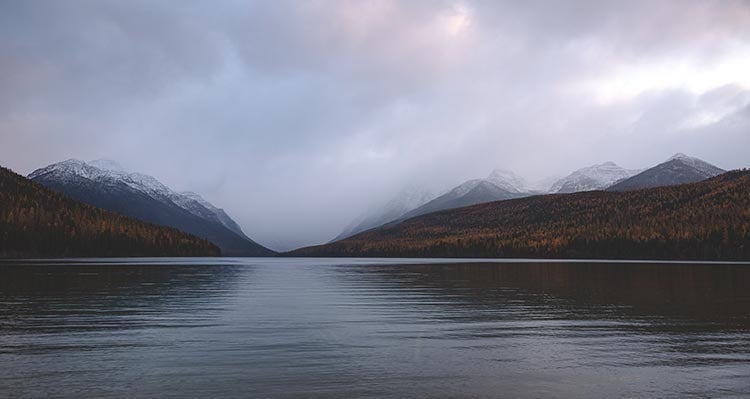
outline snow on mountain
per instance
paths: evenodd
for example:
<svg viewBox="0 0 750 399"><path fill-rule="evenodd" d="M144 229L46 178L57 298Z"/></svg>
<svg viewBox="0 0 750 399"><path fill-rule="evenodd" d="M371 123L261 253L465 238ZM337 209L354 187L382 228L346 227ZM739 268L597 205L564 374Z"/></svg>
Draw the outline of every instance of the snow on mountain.
<svg viewBox="0 0 750 399"><path fill-rule="evenodd" d="M512 199L529 195L527 192L514 192L500 187L487 179L473 179L465 182L446 193L411 211L402 216L405 219L433 212L500 200Z"/></svg>
<svg viewBox="0 0 750 399"><path fill-rule="evenodd" d="M211 203L207 201L198 194L190 191L178 193L186 198L193 200L212 212L216 216L220 223L229 229L243 237L248 238L237 223L222 209L215 206Z"/></svg>
<svg viewBox="0 0 750 399"><path fill-rule="evenodd" d="M420 186L413 186L406 188L383 206L367 212L348 225L333 241L337 241L399 219L412 213L440 197L440 201L425 209L459 206L464 203L476 203L481 202L485 199L489 201L501 198L509 198L528 191L525 180L511 171L494 169L487 178L470 180L450 190L437 194L432 191ZM469 195L465 200L460 198Z"/></svg>
<svg viewBox="0 0 750 399"><path fill-rule="evenodd" d="M507 191L518 193L520 193L528 191L528 186L526 180L511 171L499 169L494 169L486 179L498 187Z"/></svg>
<svg viewBox="0 0 750 399"><path fill-rule="evenodd" d="M133 189L166 204L174 204L200 218L221 224L243 237L247 238L237 223L228 216L226 212L205 200L197 194L191 192L177 193L153 177L148 175L127 171L115 161L102 159L86 162L75 159L70 159L37 170L28 176L32 179L42 176L64 182L80 177L105 185L124 184Z"/></svg>
<svg viewBox="0 0 750 399"><path fill-rule="evenodd" d="M638 170L629 170L621 167L612 162L604 162L606 163L591 166L580 169L554 183L549 191L553 193L568 193L586 191L599 190L604 189L621 180L626 179L638 173Z"/></svg>
<svg viewBox="0 0 750 399"><path fill-rule="evenodd" d="M697 158L678 153L671 157L666 161L624 180L620 181L608 188L609 191L627 191L646 188L693 183L710 178L725 172L724 170Z"/></svg>
<svg viewBox="0 0 750 399"><path fill-rule="evenodd" d="M82 161L74 159L70 159L65 161L50 165L44 168L38 169L29 175L28 177L32 179L45 175L54 175L61 180L77 176L93 180L108 176L108 172L92 166Z"/></svg>
<svg viewBox="0 0 750 399"><path fill-rule="evenodd" d="M170 189L154 178L150 176L138 173L130 173L125 171L120 165L113 161L109 160L96 160L88 163L77 159L70 159L65 161L53 164L35 171L28 177L33 179L43 175L52 176L57 180L64 181L78 177L109 184L117 182L123 183L134 189L145 193L154 198L164 201L168 201L175 193Z"/></svg>
<svg viewBox="0 0 750 399"><path fill-rule="evenodd" d="M433 191L421 186L411 186L401 190L396 196L378 208L372 209L362 215L347 226L342 233L337 236L334 241L349 237L356 234L382 225L398 219L408 212L421 206L436 197Z"/></svg>
<svg viewBox="0 0 750 399"><path fill-rule="evenodd" d="M422 205L435 197L434 192L426 188L418 186L411 186L411 187L401 190L397 196L396 196L385 205L383 209L386 213L403 213Z"/></svg>
<svg viewBox="0 0 750 399"><path fill-rule="evenodd" d="M677 153L668 159L667 162L675 160L682 162L682 163L691 167L697 171L698 173L703 174L707 178L713 177L726 171L717 167L698 158L689 156L682 153Z"/></svg>
<svg viewBox="0 0 750 399"><path fill-rule="evenodd" d="M487 181L483 179L472 179L461 184L457 186L444 195L451 198L457 198L465 195L478 186Z"/></svg>

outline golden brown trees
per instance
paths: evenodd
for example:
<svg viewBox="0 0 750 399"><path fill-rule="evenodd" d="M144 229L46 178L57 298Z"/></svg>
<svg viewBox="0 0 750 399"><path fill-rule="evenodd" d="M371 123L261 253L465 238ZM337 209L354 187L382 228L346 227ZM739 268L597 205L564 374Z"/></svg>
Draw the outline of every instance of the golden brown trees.
<svg viewBox="0 0 750 399"><path fill-rule="evenodd" d="M582 258L653 259L703 259L750 260L750 171L730 172L700 183L627 192L593 192L547 195L489 203L420 216L397 224L369 231L332 244L296 250L291 255L310 256L404 256Z"/></svg>

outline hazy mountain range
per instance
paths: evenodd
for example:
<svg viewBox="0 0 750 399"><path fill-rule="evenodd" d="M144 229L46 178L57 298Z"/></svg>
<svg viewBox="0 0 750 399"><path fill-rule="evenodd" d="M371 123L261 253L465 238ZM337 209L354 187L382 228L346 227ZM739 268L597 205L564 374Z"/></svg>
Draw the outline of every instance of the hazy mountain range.
<svg viewBox="0 0 750 399"><path fill-rule="evenodd" d="M208 240L217 245L225 256L259 256L272 255L272 251L258 244L247 237L237 223L222 210L192 192L175 192L151 176L126 171L114 161L102 160L87 162L71 159L33 171L28 177L32 180L90 205L156 224L172 227Z"/></svg>
<svg viewBox="0 0 750 399"><path fill-rule="evenodd" d="M524 179L511 171L496 169L486 178L469 180L441 195L423 203L403 201L400 195L391 200L386 207L394 211L374 213L361 217L366 223L355 224L356 228L348 228L332 241L340 240L379 226L434 212L489 202L524 197L541 194L582 192L600 190L627 191L637 189L697 182L720 174L725 171L700 159L681 154L676 154L663 163L645 170L625 169L610 161L580 169L556 181L546 190L532 190ZM422 201L430 196L422 196Z"/></svg>
<svg viewBox="0 0 750 399"><path fill-rule="evenodd" d="M435 194L429 189L419 186L411 186L402 190L392 199L380 207L375 209L370 210L356 219L339 234L333 241L339 240L382 225L385 223L398 219L408 212L421 206L435 198Z"/></svg>
<svg viewBox="0 0 750 399"><path fill-rule="evenodd" d="M703 260L742 260L750 257L750 170L726 172L719 176L695 183L642 189L637 191L618 192L601 190L567 194L541 195L489 203L432 213L385 225L334 243L298 249L289 254L293 256L396 257L470 257L586 259L676 259Z"/></svg>
<svg viewBox="0 0 750 399"><path fill-rule="evenodd" d="M47 187L61 192L90 205L155 224L172 227L212 242L221 249L223 255L236 256L266 256L274 253L248 237L239 225L223 210L193 192L176 192L149 175L127 171L114 161L108 160L83 161L71 159L33 171L28 178ZM697 182L721 174L723 170L699 159L682 154L677 154L663 163L644 170L624 169L611 161L579 169L556 181L546 190L532 189L524 179L511 171L496 169L483 178L468 180L442 193L435 193L416 184L404 189L388 202L365 213L347 226L333 241L339 241L385 225L393 225L418 216L485 203L553 193L569 193L600 190L624 191Z"/></svg>
<svg viewBox="0 0 750 399"><path fill-rule="evenodd" d="M387 223L408 218L427 213L485 202L513 198L524 195L529 191L525 180L511 171L496 169L491 172L489 176L483 179L470 180L444 193L437 195L432 191L419 186L411 186L402 190L393 198L384 205L366 213L354 221L332 241L340 240Z"/></svg>
<svg viewBox="0 0 750 399"><path fill-rule="evenodd" d="M516 198L530 194L520 191L515 190L511 191L505 188L499 186L494 182L487 179L476 179L465 182L446 193L423 205L404 214L400 219L405 219L429 213L487 202ZM505 187L509 185L503 185Z"/></svg>

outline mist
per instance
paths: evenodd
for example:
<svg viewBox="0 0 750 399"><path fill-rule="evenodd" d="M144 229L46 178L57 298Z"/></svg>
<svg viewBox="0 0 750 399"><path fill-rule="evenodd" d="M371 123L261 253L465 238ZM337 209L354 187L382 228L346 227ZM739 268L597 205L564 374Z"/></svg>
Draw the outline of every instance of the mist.
<svg viewBox="0 0 750 399"><path fill-rule="evenodd" d="M211 1L71 1L3 1L0 9L0 164L23 174L64 159L114 159L131 170L150 174L174 189L196 191L234 217L252 239L281 250L329 241L359 214L387 200L403 187L420 183L439 191L471 178L485 177L494 168L510 169L532 182L610 160L626 168L644 168L663 161L678 151L696 156L725 169L750 167L750 4L744 1L520 2L442 1Z"/></svg>

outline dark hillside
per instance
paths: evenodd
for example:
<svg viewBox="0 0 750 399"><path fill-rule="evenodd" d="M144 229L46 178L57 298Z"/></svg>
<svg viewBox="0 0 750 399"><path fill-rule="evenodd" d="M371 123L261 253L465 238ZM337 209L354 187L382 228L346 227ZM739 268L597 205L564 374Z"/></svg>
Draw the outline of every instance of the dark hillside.
<svg viewBox="0 0 750 399"><path fill-rule="evenodd" d="M180 232L176 229L154 225L84 204L34 182L7 169L0 167L0 257L102 257L125 256L219 256L220 252L218 248L206 240Z"/></svg>

